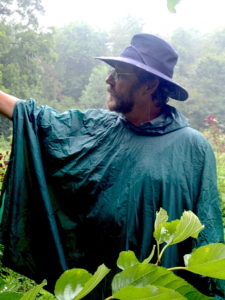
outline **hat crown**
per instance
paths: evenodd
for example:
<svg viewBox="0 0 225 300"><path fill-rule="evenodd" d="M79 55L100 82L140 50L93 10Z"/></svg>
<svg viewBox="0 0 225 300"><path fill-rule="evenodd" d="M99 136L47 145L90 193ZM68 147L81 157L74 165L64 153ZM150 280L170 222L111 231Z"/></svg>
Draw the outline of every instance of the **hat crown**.
<svg viewBox="0 0 225 300"><path fill-rule="evenodd" d="M171 78L172 78L174 69L178 59L178 56L175 50L165 41L153 35L149 34L136 34L131 41L131 45L122 52L120 56L138 60L139 62L157 70L162 73Z"/></svg>

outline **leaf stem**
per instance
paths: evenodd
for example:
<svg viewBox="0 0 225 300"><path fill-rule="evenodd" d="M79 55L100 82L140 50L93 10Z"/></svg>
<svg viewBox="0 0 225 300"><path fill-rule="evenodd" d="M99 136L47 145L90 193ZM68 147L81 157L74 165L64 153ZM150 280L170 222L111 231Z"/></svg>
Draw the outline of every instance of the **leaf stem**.
<svg viewBox="0 0 225 300"><path fill-rule="evenodd" d="M160 261L159 259L160 255L160 245L158 241L156 241L157 249L157 258L156 265L158 265Z"/></svg>
<svg viewBox="0 0 225 300"><path fill-rule="evenodd" d="M162 250L158 257L158 262L162 261L161 260L161 258L163 254L167 248L168 247L171 245L169 243L165 245Z"/></svg>

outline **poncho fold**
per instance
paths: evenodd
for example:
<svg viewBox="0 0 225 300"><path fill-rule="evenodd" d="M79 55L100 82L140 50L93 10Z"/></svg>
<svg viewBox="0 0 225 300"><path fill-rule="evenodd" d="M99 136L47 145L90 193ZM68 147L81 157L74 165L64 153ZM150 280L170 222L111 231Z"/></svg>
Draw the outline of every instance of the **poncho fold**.
<svg viewBox="0 0 225 300"><path fill-rule="evenodd" d="M4 185L1 200L2 217L0 231L1 242L5 247L3 264L39 282L47 278L49 286L53 287L56 280L63 271L69 268L79 267L94 272L100 264L104 263L110 268L114 269L119 252L123 250L133 250L141 261L148 256L154 244L153 236L155 216L160 207L166 209L171 220L180 218L184 210L192 210L200 219L205 228L197 240L190 239L185 242L168 248L161 263L167 268L183 264L183 256L196 247L209 243L223 241L223 228L217 188L215 160L211 147L199 132L189 127L185 117L168 104L165 111L165 119L159 124L144 123L138 128L116 113L105 110L89 110L82 112L74 109L61 114L47 106L37 106L34 100L20 101L16 105L13 117L13 142L10 163Z"/></svg>

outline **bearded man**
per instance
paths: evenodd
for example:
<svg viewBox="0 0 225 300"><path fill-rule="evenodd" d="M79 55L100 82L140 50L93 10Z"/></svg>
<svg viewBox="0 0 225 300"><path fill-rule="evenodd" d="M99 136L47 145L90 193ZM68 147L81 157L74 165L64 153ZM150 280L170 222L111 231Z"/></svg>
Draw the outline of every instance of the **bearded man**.
<svg viewBox="0 0 225 300"><path fill-rule="evenodd" d="M172 220L180 218L184 210L191 210L198 216L205 227L197 240L191 240L168 248L162 261L163 267L183 266L183 256L194 248L209 243L223 241L223 228L216 181L215 159L211 147L201 134L189 126L185 117L174 108L167 104L169 97L182 102L188 98L188 93L184 88L172 79L173 73L178 57L173 47L160 38L150 34L140 34L134 35L130 45L117 57L97 57L114 68L106 80L109 96L107 102L108 110L91 109L84 112L73 110L60 113L47 106L37 106L34 100L25 101L0 92L0 112L13 121L13 144L11 160L2 196L2 218L1 237L5 248L4 263L14 269L38 281L47 278L50 287L64 270L75 267L85 268L92 272L102 263L113 269L120 250L133 250L141 261L149 255L154 243L153 234L156 213L161 207L165 209ZM99 300L107 296L103 289L94 299ZM202 289L206 288L209 284L203 284Z"/></svg>

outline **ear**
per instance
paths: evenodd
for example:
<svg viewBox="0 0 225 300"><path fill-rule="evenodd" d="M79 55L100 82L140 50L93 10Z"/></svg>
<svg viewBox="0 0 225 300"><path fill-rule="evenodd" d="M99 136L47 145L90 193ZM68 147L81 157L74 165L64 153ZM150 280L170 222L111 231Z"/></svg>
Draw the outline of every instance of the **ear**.
<svg viewBox="0 0 225 300"><path fill-rule="evenodd" d="M157 89L159 85L159 79L155 79L153 80L152 80L147 83L146 82L145 92L149 94L150 95L152 95Z"/></svg>

